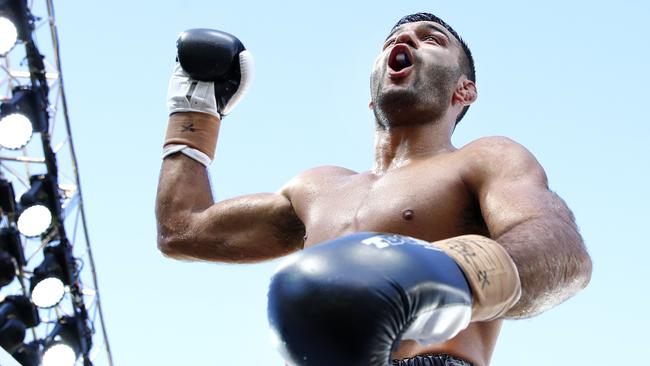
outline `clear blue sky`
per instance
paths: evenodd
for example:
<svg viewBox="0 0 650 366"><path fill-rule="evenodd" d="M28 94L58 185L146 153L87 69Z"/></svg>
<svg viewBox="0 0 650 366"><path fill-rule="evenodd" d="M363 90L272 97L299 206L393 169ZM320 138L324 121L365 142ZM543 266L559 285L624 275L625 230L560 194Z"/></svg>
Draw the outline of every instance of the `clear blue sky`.
<svg viewBox="0 0 650 366"><path fill-rule="evenodd" d="M572 207L595 264L591 286L578 296L534 319L506 322L491 364L509 366L637 364L647 346L648 260L650 253L645 227L650 220L647 193L649 179L648 74L649 7L645 1L546 1L542 2L508 1L470 2L398 1L227 2L199 1L55 1L68 100L107 325L116 365L282 365L269 340L266 319L266 286L276 263L240 266L206 263L185 263L164 258L156 248L154 202L167 114L165 106L166 85L173 66L176 34L190 27L218 28L239 36L256 58L256 78L249 95L225 121L210 174L217 199L249 193L275 190L297 173L315 165L332 164L365 171L371 167L373 116L367 108L370 67L390 27L403 15L419 11L435 12L453 26L467 40L476 60L479 98L457 130L453 140L457 147L485 135L506 135L527 146L545 167L551 185Z"/></svg>

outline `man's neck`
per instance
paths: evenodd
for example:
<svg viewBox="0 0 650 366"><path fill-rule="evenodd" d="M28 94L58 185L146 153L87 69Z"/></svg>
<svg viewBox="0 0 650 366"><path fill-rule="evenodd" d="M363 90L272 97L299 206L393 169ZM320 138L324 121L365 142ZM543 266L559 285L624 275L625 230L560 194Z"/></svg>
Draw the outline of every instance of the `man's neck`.
<svg viewBox="0 0 650 366"><path fill-rule="evenodd" d="M455 150L451 143L451 135L453 131L453 123L445 123L439 120L438 122L416 125L394 127L390 127L386 129L377 128L375 135L375 160L373 170L375 174L381 175L390 170L398 168L420 159Z"/></svg>

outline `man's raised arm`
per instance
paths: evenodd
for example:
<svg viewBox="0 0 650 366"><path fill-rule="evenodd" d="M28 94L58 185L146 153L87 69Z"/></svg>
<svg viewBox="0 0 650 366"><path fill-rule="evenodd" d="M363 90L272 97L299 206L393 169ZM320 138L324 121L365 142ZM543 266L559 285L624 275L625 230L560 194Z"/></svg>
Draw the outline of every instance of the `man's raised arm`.
<svg viewBox="0 0 650 366"><path fill-rule="evenodd" d="M546 176L542 168L533 156L522 146L506 138L491 137L479 140L468 147L471 155L472 167L465 173L466 181L478 197L484 219L490 232L490 237L504 247L516 265L521 283L521 298L504 316L518 318L536 315L569 298L587 285L591 275L591 261L578 230L571 212L560 197L548 189Z"/></svg>
<svg viewBox="0 0 650 366"><path fill-rule="evenodd" d="M250 81L252 70L252 57L237 38L224 32L202 29L196 29L182 33L178 41L178 61L169 85L168 96L169 121L163 152L163 160L156 202L156 212L158 231L158 246L163 253L173 258L234 262L252 262L277 257L301 248L303 244L304 226L293 210L287 187L278 193L268 193L245 196L214 203L206 169L214 156L221 120L241 99Z"/></svg>

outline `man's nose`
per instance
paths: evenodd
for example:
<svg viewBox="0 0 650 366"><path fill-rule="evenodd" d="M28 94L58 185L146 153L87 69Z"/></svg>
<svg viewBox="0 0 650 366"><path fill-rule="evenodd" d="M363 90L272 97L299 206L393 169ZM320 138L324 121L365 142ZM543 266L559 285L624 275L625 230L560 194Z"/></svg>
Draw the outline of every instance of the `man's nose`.
<svg viewBox="0 0 650 366"><path fill-rule="evenodd" d="M397 36L395 40L395 43L404 43L414 48L417 48L417 41L412 31L404 31L397 35Z"/></svg>

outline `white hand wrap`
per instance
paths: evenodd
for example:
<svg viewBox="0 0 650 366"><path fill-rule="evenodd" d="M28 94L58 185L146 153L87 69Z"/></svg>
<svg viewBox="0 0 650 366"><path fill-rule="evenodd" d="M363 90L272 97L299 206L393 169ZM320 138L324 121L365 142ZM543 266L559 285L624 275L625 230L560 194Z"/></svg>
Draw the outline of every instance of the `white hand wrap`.
<svg viewBox="0 0 650 366"><path fill-rule="evenodd" d="M209 156L202 152L196 149L190 147L186 145L178 144L169 144L165 146L164 145L162 157L163 159L169 156L179 152L189 157L205 166L206 168L210 165L212 161Z"/></svg>

